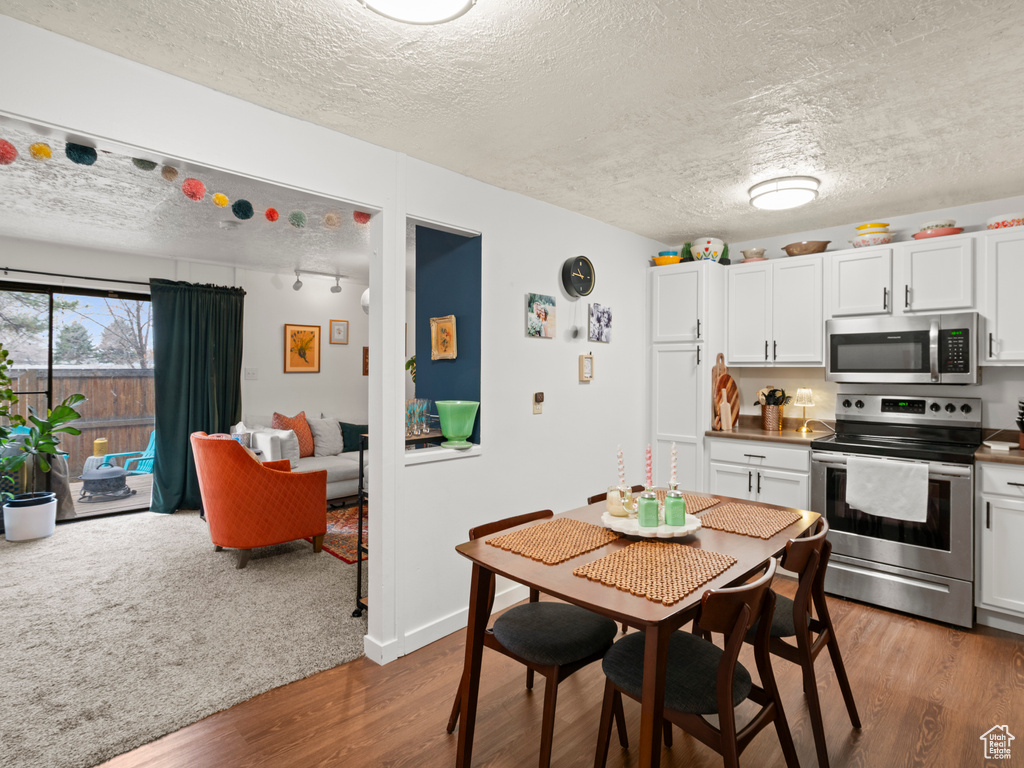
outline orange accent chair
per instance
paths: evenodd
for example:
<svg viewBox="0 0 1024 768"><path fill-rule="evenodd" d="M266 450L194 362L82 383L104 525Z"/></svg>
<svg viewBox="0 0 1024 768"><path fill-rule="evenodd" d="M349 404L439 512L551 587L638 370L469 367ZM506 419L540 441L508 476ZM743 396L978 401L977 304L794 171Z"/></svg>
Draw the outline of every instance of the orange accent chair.
<svg viewBox="0 0 1024 768"><path fill-rule="evenodd" d="M326 531L326 470L292 474L288 460L260 463L239 443L228 435L210 435L196 431L190 438L195 460L204 512L209 525L211 540L217 552L227 548L241 550L237 568L246 567L252 549L312 537L314 552L320 553Z"/></svg>

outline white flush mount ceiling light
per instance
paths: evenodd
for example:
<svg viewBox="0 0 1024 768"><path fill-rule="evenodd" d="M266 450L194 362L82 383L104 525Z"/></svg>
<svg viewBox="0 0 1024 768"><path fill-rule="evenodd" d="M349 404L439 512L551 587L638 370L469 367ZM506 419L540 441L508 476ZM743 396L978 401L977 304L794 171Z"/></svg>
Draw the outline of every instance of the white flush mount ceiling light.
<svg viewBox="0 0 1024 768"><path fill-rule="evenodd" d="M436 24L450 21L463 15L474 6L477 0L359 0L364 6L390 19L411 24Z"/></svg>
<svg viewBox="0 0 1024 768"><path fill-rule="evenodd" d="M755 207L767 210L780 210L798 207L817 199L820 182L817 178L807 176L792 176L774 179L756 184L749 189L750 202Z"/></svg>

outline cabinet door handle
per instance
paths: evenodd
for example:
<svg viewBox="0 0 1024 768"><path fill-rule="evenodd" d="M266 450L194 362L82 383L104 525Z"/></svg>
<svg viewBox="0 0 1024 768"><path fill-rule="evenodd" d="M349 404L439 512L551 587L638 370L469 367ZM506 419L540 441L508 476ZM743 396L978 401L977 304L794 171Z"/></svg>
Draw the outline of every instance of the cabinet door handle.
<svg viewBox="0 0 1024 768"><path fill-rule="evenodd" d="M905 308L910 308L910 288L908 283L905 287Z"/></svg>
<svg viewBox="0 0 1024 768"><path fill-rule="evenodd" d="M766 456L762 455L744 454L743 455L744 457L766 459Z"/></svg>
<svg viewBox="0 0 1024 768"><path fill-rule="evenodd" d="M991 359L994 355L993 350L993 346L994 340L992 331L988 333L989 348L989 356Z"/></svg>
<svg viewBox="0 0 1024 768"><path fill-rule="evenodd" d="M697 327L696 338L700 340L701 334L701 321L698 317L697 322Z"/></svg>
<svg viewBox="0 0 1024 768"><path fill-rule="evenodd" d="M767 339L765 341L765 360L768 361L769 359L769 343Z"/></svg>
<svg viewBox="0 0 1024 768"><path fill-rule="evenodd" d="M773 360L777 360L777 341L773 341Z"/></svg>
<svg viewBox="0 0 1024 768"><path fill-rule="evenodd" d="M888 310L888 288L883 286L883 311Z"/></svg>
<svg viewBox="0 0 1024 768"><path fill-rule="evenodd" d="M757 474L757 494L760 495L761 491L761 474L759 471Z"/></svg>
<svg viewBox="0 0 1024 768"><path fill-rule="evenodd" d="M991 529L991 502L986 501L986 529Z"/></svg>
<svg viewBox="0 0 1024 768"><path fill-rule="evenodd" d="M696 363L698 367L701 363L701 352L700 347L697 347L697 351L696 349L697 354Z"/></svg>
<svg viewBox="0 0 1024 768"><path fill-rule="evenodd" d="M752 472L748 470L748 492L749 494L752 490Z"/></svg>
<svg viewBox="0 0 1024 768"><path fill-rule="evenodd" d="M1007 484L1013 486L1020 487L1024 487L1024 483L1011 482L1009 481L1008 480Z"/></svg>

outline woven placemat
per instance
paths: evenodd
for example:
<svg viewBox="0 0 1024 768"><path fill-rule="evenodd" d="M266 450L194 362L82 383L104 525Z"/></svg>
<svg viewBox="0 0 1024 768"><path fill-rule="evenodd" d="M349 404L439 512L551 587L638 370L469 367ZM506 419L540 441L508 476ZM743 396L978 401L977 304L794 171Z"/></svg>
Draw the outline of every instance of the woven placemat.
<svg viewBox="0 0 1024 768"><path fill-rule="evenodd" d="M699 517L703 527L767 540L802 517L799 513L790 511L736 503L729 503L706 512Z"/></svg>
<svg viewBox="0 0 1024 768"><path fill-rule="evenodd" d="M683 497L685 502L685 510L687 514L696 514L719 503L720 499L712 497L700 496L683 493Z"/></svg>
<svg viewBox="0 0 1024 768"><path fill-rule="evenodd" d="M619 534L600 526L570 518L560 518L551 521L510 533L486 539L487 544L551 565L559 563L595 549L619 538Z"/></svg>
<svg viewBox="0 0 1024 768"><path fill-rule="evenodd" d="M738 562L732 556L669 542L640 541L575 569L574 575L602 583L664 605L673 605Z"/></svg>

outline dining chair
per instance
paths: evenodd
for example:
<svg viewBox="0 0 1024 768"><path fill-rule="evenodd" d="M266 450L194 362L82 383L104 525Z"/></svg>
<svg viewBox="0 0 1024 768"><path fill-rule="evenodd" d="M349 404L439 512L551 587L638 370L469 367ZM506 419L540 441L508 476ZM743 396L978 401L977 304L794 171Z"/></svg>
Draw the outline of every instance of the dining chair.
<svg viewBox="0 0 1024 768"><path fill-rule="evenodd" d="M678 726L723 756L725 768L738 768L738 757L758 732L774 721L787 766L798 768L798 759L782 706L769 659L769 631L775 604L775 594L770 588L778 563L772 557L762 577L738 587L709 590L704 593L694 624L694 632L675 631L670 637L665 666L664 720ZM606 683L594 766L606 766L612 714L624 693L637 701L642 699L645 641L645 633L637 632L622 637L606 654L603 661ZM754 657L761 685L754 684L749 671L737 660L747 632L756 623L760 624L754 648ZM735 708L747 698L760 705L760 709L741 730L736 727ZM702 637L697 632L716 632L725 635L724 650ZM703 716L718 715L718 728Z"/></svg>
<svg viewBox="0 0 1024 768"><path fill-rule="evenodd" d="M587 504L589 505L606 500L607 496L607 492L606 492L588 497ZM641 484L639 485L633 485L631 488L631 493L636 494L642 492L646 486Z"/></svg>
<svg viewBox="0 0 1024 768"><path fill-rule="evenodd" d="M801 667L819 768L829 768L829 762L814 668L815 659L824 648L828 648L836 675L853 727L860 730L861 724L828 609L824 591L824 578L832 547L826 538L830 526L824 518L819 518L814 535L789 540L780 566L799 575L796 596L792 599L776 594L776 609L771 623L769 649L771 654L787 660ZM747 634L747 642L755 642L755 630ZM795 646L782 638L795 637ZM811 614L812 603L816 617Z"/></svg>
<svg viewBox="0 0 1024 768"><path fill-rule="evenodd" d="M484 645L527 666L526 687L532 691L535 672L546 679L539 763L540 768L549 768L552 748L557 689L560 682L584 667L600 659L611 646L617 631L615 622L578 606L559 602L539 601L539 591L531 588L529 602L511 608L500 615L484 635ZM469 540L475 540L518 525L554 517L550 509L496 521L469 530ZM464 670L447 726L447 733L453 733L459 718L462 697L468 683L468 671ZM620 702L614 712L621 746L628 747L623 710ZM495 579L492 573L490 580L487 609L489 615L494 601Z"/></svg>

